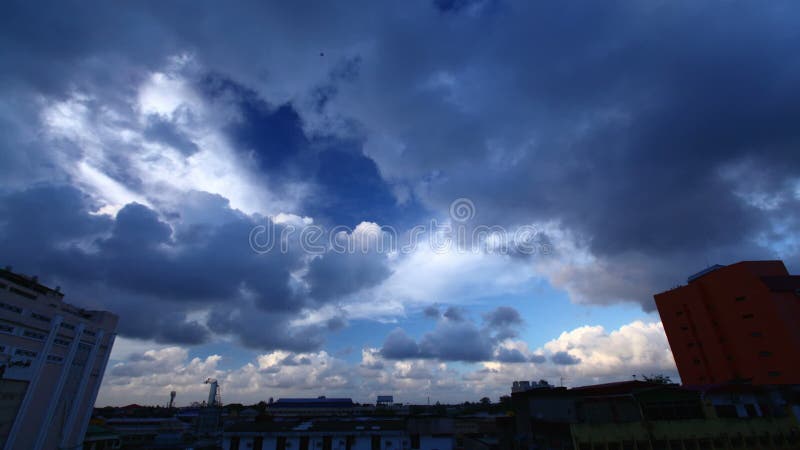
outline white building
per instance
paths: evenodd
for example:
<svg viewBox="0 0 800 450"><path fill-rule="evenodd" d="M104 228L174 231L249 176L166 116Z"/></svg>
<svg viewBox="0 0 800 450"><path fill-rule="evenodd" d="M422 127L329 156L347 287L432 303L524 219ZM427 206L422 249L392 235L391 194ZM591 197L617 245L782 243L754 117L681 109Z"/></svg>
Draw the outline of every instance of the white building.
<svg viewBox="0 0 800 450"><path fill-rule="evenodd" d="M37 279L13 273L8 269L0 269L0 446L6 449L62 449L82 448L83 439L113 343L118 319L116 315L102 311L86 311L63 302L63 293L39 284Z"/></svg>

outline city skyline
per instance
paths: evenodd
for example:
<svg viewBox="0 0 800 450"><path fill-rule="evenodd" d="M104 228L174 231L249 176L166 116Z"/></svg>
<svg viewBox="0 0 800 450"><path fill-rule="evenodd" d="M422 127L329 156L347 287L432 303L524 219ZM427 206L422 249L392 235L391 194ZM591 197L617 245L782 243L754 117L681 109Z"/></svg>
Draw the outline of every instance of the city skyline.
<svg viewBox="0 0 800 450"><path fill-rule="evenodd" d="M0 133L0 264L62 290L71 304L118 314L117 337L96 405L165 404L174 390L178 406L205 399L207 378L219 379L223 402L253 403L273 397L350 397L362 403L387 394L404 403L457 403L508 394L512 381L544 379L555 385L581 386L659 373L680 381L652 296L686 283L686 277L710 266L746 260L783 260L790 273L800 273L800 161L796 149L800 104L796 4L592 3L552 6L507 0L434 1L409 3L275 4L242 2L224 9L207 4L14 3L1 20Z"/></svg>

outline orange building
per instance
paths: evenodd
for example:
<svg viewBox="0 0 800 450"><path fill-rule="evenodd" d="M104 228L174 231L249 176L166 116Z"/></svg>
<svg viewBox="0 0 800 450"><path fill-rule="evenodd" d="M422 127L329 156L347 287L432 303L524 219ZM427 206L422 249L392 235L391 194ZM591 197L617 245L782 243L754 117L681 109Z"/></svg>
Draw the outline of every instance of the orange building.
<svg viewBox="0 0 800 450"><path fill-rule="evenodd" d="M688 385L722 383L737 380L750 381L754 384L800 384L800 276L790 275L781 261L745 261L727 266L714 266L689 277L688 284L654 296L682 382Z"/></svg>

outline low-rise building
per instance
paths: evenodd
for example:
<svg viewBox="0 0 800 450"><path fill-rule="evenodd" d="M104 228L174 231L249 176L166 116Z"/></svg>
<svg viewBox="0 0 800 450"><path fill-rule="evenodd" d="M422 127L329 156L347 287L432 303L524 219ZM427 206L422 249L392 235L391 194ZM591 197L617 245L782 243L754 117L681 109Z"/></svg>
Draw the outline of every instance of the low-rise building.
<svg viewBox="0 0 800 450"><path fill-rule="evenodd" d="M398 419L320 417L313 419L293 419L277 418L273 421L259 421L248 423L238 423L226 428L223 435L223 449L228 450L400 450L452 450L454 446L453 419L437 417L426 417Z"/></svg>
<svg viewBox="0 0 800 450"><path fill-rule="evenodd" d="M174 417L117 417L106 420L103 426L114 431L119 437L123 449L184 448L188 447L189 437L192 430L190 426Z"/></svg>
<svg viewBox="0 0 800 450"><path fill-rule="evenodd" d="M637 381L629 381L568 389L532 390L512 394L516 416L517 436L516 449L632 450L773 448L778 449L800 449L800 424L791 410L797 394L793 387L779 386L728 385L695 387Z"/></svg>
<svg viewBox="0 0 800 450"><path fill-rule="evenodd" d="M233 425L224 431L223 450L363 450L399 450L412 448L412 443L404 422L397 420L377 421L309 420L305 421L288 421L241 423Z"/></svg>
<svg viewBox="0 0 800 450"><path fill-rule="evenodd" d="M116 450L121 448L121 441L119 435L111 429L97 424L90 423L84 437L83 450Z"/></svg>

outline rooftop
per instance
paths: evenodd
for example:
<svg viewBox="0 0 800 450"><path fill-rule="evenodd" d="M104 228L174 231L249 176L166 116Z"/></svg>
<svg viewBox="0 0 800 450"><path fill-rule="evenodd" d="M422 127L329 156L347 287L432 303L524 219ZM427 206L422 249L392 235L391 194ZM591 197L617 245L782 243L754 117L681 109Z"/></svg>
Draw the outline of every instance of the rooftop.
<svg viewBox="0 0 800 450"><path fill-rule="evenodd" d="M346 407L351 407L355 406L351 398L329 398L321 397L319 398L281 398L268 406L271 408L308 408L306 407L317 408Z"/></svg>
<svg viewBox="0 0 800 450"><path fill-rule="evenodd" d="M226 428L224 432L286 432L288 433L300 431L307 432L366 432L397 431L406 429L406 423L402 420L315 420L311 421L291 421L269 422L251 422L234 424Z"/></svg>
<svg viewBox="0 0 800 450"><path fill-rule="evenodd" d="M700 278L705 275L721 268L725 267L724 265L716 264L706 268L694 274L690 275L687 279L687 283L690 283Z"/></svg>
<svg viewBox="0 0 800 450"><path fill-rule="evenodd" d="M63 299L63 295L58 288L54 289L48 287L38 282L38 277L34 276L29 276L22 274L13 272L11 267L0 268L0 279L4 279L43 295L54 295Z"/></svg>

